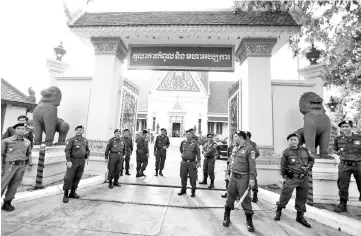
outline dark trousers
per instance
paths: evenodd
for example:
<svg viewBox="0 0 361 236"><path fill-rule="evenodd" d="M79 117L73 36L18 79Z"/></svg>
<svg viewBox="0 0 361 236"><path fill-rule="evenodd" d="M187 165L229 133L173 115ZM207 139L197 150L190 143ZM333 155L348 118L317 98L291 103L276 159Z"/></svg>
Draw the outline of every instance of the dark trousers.
<svg viewBox="0 0 361 236"><path fill-rule="evenodd" d="M196 189L197 173L197 166L196 162L189 162L182 160L180 165L180 169L181 185L183 190L186 190L187 185L188 173L190 177L190 184L192 187L192 189Z"/></svg>
<svg viewBox="0 0 361 236"><path fill-rule="evenodd" d="M295 188L296 188L295 208L297 211L306 212L306 205L309 189L309 179L307 175L304 179L300 179L296 177L294 177L291 179L287 178L282 190L279 201L277 205L283 208L285 208L292 196L292 194Z"/></svg>
<svg viewBox="0 0 361 236"><path fill-rule="evenodd" d="M112 180L113 178L117 181L119 178L120 173L122 165L123 159L119 154L112 154L112 152L109 156L108 167L108 180Z"/></svg>
<svg viewBox="0 0 361 236"><path fill-rule="evenodd" d="M203 174L205 179L209 176L211 180L214 179L215 179L214 169L215 167L215 163L216 159L214 158L205 158L203 162Z"/></svg>
<svg viewBox="0 0 361 236"><path fill-rule="evenodd" d="M72 165L71 169L67 167L67 169L66 173L64 177L64 181L63 190L77 189L79 183L81 179L82 175L84 171L85 163L85 159L77 159L73 158L71 159Z"/></svg>
<svg viewBox="0 0 361 236"><path fill-rule="evenodd" d="M156 155L155 169L158 170L158 169L162 171L164 168L164 166L166 158L166 150L164 149L160 149L162 150L157 150Z"/></svg>
<svg viewBox="0 0 361 236"><path fill-rule="evenodd" d="M254 193L258 193L258 182L256 177L255 182L255 184L252 190Z"/></svg>
<svg viewBox="0 0 361 236"><path fill-rule="evenodd" d="M125 169L126 171L129 170L130 166L129 161L130 163L130 152L126 152L125 159L123 160L122 169L123 171L124 167L124 160L125 162Z"/></svg>
<svg viewBox="0 0 361 236"><path fill-rule="evenodd" d="M337 185L338 183L339 193L340 199L347 201L348 201L349 193L348 191L350 182L351 175L353 174L360 194L361 196L361 163L359 162L357 166L349 166L345 165L342 163L339 164L338 169L338 178Z"/></svg>
<svg viewBox="0 0 361 236"><path fill-rule="evenodd" d="M7 163L3 166L3 172L1 178L1 197L7 188L7 190L5 196L4 201L11 201L14 197L21 182L25 173L26 167L26 165L12 165L12 166Z"/></svg>
<svg viewBox="0 0 361 236"><path fill-rule="evenodd" d="M143 172L146 168L148 164L148 158L138 158L137 156L137 169L136 167L137 171L137 172L141 171Z"/></svg>
<svg viewBox="0 0 361 236"><path fill-rule="evenodd" d="M226 206L233 210L234 210L234 203L237 198L237 196L243 196L243 195L246 191L249 185L249 179L250 181L249 175L241 175L241 178L237 178L232 175L227 189L227 199ZM246 215L253 215L254 213L252 209L251 199L250 195L250 191L248 193L244 200L241 204L244 211Z"/></svg>

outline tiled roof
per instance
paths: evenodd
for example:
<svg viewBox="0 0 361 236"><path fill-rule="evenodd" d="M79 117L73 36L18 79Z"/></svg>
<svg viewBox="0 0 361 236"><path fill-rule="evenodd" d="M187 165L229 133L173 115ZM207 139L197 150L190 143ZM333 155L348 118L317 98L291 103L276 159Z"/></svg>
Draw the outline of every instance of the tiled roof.
<svg viewBox="0 0 361 236"><path fill-rule="evenodd" d="M210 80L209 85L210 94L208 102L208 113L223 113L227 114L228 110L227 105L228 107L228 91L230 87L234 84L234 81L211 81Z"/></svg>
<svg viewBox="0 0 361 236"><path fill-rule="evenodd" d="M235 14L231 11L204 11L202 12L198 11L194 12L188 11L183 12L117 12L95 13L85 13L69 27L101 26L129 26L152 25L235 25L242 26L240 25L263 26L299 26L288 12L239 12Z"/></svg>
<svg viewBox="0 0 361 236"><path fill-rule="evenodd" d="M15 104L19 106L23 106L31 108L34 108L37 104L32 102L28 100L28 96L27 96L23 93L17 89L5 80L2 77L1 79L1 99L3 104L3 102L7 103L11 103Z"/></svg>

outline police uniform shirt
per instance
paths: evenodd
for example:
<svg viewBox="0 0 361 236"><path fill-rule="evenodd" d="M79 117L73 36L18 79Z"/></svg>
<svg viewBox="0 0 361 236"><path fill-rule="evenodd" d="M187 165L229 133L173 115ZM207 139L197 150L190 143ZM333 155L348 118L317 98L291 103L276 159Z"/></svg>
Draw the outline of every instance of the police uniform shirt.
<svg viewBox="0 0 361 236"><path fill-rule="evenodd" d="M260 153L258 147L256 143L250 140L250 141L247 142L252 146L254 151L255 151L255 154L256 158L260 156Z"/></svg>
<svg viewBox="0 0 361 236"><path fill-rule="evenodd" d="M87 158L90 153L89 147L88 146L88 142L86 138L80 136L76 136L74 137L69 139L66 143L66 148L65 150L66 154L66 158L67 162L70 162L72 157L73 158L78 159Z"/></svg>
<svg viewBox="0 0 361 236"><path fill-rule="evenodd" d="M334 140L333 146L333 150L339 152L340 156L340 160L345 161L361 161L361 136L360 136L353 133L351 137L347 137L343 135L339 136L337 136Z"/></svg>
<svg viewBox="0 0 361 236"><path fill-rule="evenodd" d="M124 136L123 139L124 139L125 149L127 151L133 152L133 145L132 138L128 137L129 136Z"/></svg>
<svg viewBox="0 0 361 236"><path fill-rule="evenodd" d="M1 145L1 152L3 164L4 162L23 161L27 160L32 157L31 156L31 144L29 140L23 137L19 139L16 138L16 136L13 136L2 140Z"/></svg>
<svg viewBox="0 0 361 236"><path fill-rule="evenodd" d="M163 149L163 146L166 146L168 148L170 144L168 136L165 135L163 138L162 135L158 135L156 139L155 144L154 150L159 149Z"/></svg>
<svg viewBox="0 0 361 236"><path fill-rule="evenodd" d="M295 149L291 148L287 148L283 153L281 159L281 174L284 178L285 176L286 166L288 166L293 173L297 174L301 174L303 171L302 166L307 165L310 170L313 166L314 162L314 158L311 154L311 153L307 148L301 147L299 145L299 147ZM302 158L302 161L299 159Z"/></svg>
<svg viewBox="0 0 361 236"><path fill-rule="evenodd" d="M118 139L114 137L110 139L107 145L105 153L105 159L108 159L109 154L111 153L118 154L122 156L124 154L125 150L125 144L123 139Z"/></svg>
<svg viewBox="0 0 361 236"><path fill-rule="evenodd" d="M234 149L234 153L232 154L233 158L232 157L231 167L232 173L241 174L248 174L250 175L250 179L253 180L255 179L257 175L255 157L255 151L252 151L253 147L246 143L244 145L237 147L237 145Z"/></svg>
<svg viewBox="0 0 361 236"><path fill-rule="evenodd" d="M199 147L198 142L193 139L189 140L183 140L181 143L180 147L180 151L182 154L182 159L187 160L195 160L197 157L197 161L201 161L200 155L200 151Z"/></svg>
<svg viewBox="0 0 361 236"><path fill-rule="evenodd" d="M204 153L204 157L206 157L213 158L215 155L217 144L212 140L213 141L209 141L205 143L203 147Z"/></svg>

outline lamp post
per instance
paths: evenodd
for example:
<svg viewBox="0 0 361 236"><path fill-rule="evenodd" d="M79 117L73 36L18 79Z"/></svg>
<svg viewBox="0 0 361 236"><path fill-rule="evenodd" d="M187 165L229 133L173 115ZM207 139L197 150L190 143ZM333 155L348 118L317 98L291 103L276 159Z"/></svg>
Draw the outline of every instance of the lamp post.
<svg viewBox="0 0 361 236"><path fill-rule="evenodd" d="M61 41L59 46L54 48L54 49L56 56L56 60L61 61L62 61L62 57L66 54L66 50L63 47L63 46Z"/></svg>
<svg viewBox="0 0 361 236"><path fill-rule="evenodd" d="M330 100L330 102L326 104L328 108L329 108L331 112L335 112L336 110L336 108L338 104L337 100L336 102L335 100L331 95Z"/></svg>
<svg viewBox="0 0 361 236"><path fill-rule="evenodd" d="M321 52L317 49L315 48L313 42L312 45L311 50L307 53L306 54L306 58L310 61L310 65L314 65L318 64L317 61L320 57Z"/></svg>

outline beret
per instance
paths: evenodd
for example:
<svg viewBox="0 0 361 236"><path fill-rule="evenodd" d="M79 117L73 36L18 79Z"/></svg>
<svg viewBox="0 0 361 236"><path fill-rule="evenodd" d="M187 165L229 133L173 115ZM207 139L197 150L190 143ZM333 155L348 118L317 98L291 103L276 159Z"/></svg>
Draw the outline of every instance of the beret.
<svg viewBox="0 0 361 236"><path fill-rule="evenodd" d="M246 139L246 133L243 131L236 131L235 134L236 134L240 137L244 137L242 138Z"/></svg>
<svg viewBox="0 0 361 236"><path fill-rule="evenodd" d="M129 133L129 129L124 129L123 132L124 132L128 131Z"/></svg>
<svg viewBox="0 0 361 236"><path fill-rule="evenodd" d="M207 135L207 139L208 137L209 136L213 136L211 137L215 136L211 133L210 133L208 134Z"/></svg>
<svg viewBox="0 0 361 236"><path fill-rule="evenodd" d="M345 120L341 121L338 125L338 127L340 127L344 124L349 124L352 128L353 126L353 122L350 120Z"/></svg>
<svg viewBox="0 0 361 236"><path fill-rule="evenodd" d="M84 129L85 128L81 125L77 126L75 129L76 131L79 127L80 128Z"/></svg>
<svg viewBox="0 0 361 236"><path fill-rule="evenodd" d="M251 133L248 131L243 131L245 132L247 136L251 137Z"/></svg>
<svg viewBox="0 0 361 236"><path fill-rule="evenodd" d="M141 133L146 134L149 132L147 130L142 130L144 131Z"/></svg>
<svg viewBox="0 0 361 236"><path fill-rule="evenodd" d="M114 133L119 132L120 132L120 129L115 129Z"/></svg>
<svg viewBox="0 0 361 236"><path fill-rule="evenodd" d="M186 134L188 132L193 132L193 129L188 129L190 130L186 130Z"/></svg>
<svg viewBox="0 0 361 236"><path fill-rule="evenodd" d="M24 118L25 118L26 122L27 121L29 120L27 116L23 115L20 115L18 118L18 120Z"/></svg>
<svg viewBox="0 0 361 236"><path fill-rule="evenodd" d="M164 128L161 128L161 131L168 131Z"/></svg>
<svg viewBox="0 0 361 236"><path fill-rule="evenodd" d="M16 129L18 127L26 127L26 125L22 123L17 123L19 124L15 124L13 127L13 129Z"/></svg>
<svg viewBox="0 0 361 236"><path fill-rule="evenodd" d="M292 133L287 136L287 140L288 140L292 137L296 137L299 138L297 134L296 133Z"/></svg>

